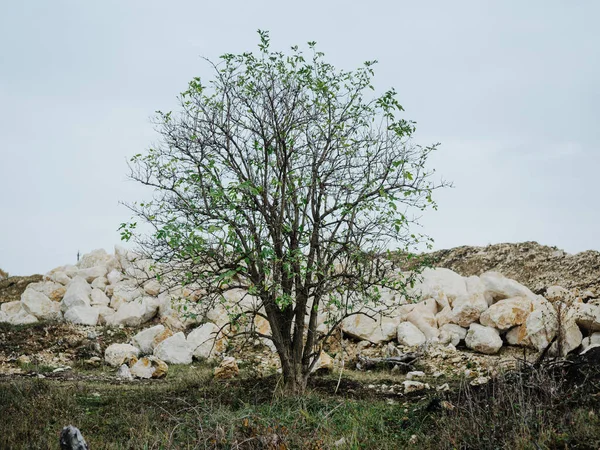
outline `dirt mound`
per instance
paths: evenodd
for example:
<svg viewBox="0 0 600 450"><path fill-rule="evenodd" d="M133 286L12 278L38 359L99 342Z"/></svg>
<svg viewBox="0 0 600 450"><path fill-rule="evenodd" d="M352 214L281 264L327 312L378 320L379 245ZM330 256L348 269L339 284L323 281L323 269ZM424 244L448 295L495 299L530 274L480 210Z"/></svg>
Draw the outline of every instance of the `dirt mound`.
<svg viewBox="0 0 600 450"><path fill-rule="evenodd" d="M448 268L464 276L479 275L487 271L497 271L509 278L514 279L528 287L535 293L543 294L546 288L553 285L558 285L571 290L590 291L593 297L600 297L600 252L591 250L571 255L557 248L541 245L536 242L508 243L497 244L484 247L475 247L463 246L447 250L441 250L428 254L434 266Z"/></svg>
<svg viewBox="0 0 600 450"><path fill-rule="evenodd" d="M30 276L15 276L4 279L0 279L0 303L20 300L21 295L30 283L38 282L42 280L42 275L32 275Z"/></svg>

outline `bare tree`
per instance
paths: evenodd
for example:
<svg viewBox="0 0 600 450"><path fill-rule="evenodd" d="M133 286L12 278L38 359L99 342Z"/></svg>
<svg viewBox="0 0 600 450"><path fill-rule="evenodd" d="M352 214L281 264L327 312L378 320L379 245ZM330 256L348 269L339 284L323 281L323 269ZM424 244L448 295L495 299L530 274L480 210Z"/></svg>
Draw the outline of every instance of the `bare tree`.
<svg viewBox="0 0 600 450"><path fill-rule="evenodd" d="M315 50L315 42L309 43L309 59L295 46L288 55L270 50L268 33L260 31L259 53L224 54L218 64L208 61L215 77L207 84L195 77L180 97L181 111L177 114L158 112L157 122L160 144L132 158L130 178L155 189L152 201L128 205L139 219L151 226L151 232L141 233L134 222L121 225L123 239L135 238L147 257L157 261L158 279L193 286L203 295L199 302L207 311L218 303L229 289L243 288L258 302L246 313L266 319L272 332L264 337L272 340L280 358L287 391L301 394L328 333L317 333L318 314L325 309L332 314L330 329L350 314L386 309L377 306L383 289L403 291L413 278L395 276L392 265L383 256L389 249L400 248L408 258L416 243L427 238L410 231L413 207L418 211L433 205L432 190L445 184L434 184L425 166L428 155L437 146L423 147L410 143L415 124L395 116L403 111L393 90L375 96L371 82L375 60L352 72L342 71L323 61L323 54Z"/></svg>

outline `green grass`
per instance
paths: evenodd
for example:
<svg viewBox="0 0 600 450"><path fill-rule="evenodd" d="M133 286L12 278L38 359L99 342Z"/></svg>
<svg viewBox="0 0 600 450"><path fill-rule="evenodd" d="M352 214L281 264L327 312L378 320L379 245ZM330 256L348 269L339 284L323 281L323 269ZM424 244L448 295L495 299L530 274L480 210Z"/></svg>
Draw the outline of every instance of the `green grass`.
<svg viewBox="0 0 600 450"><path fill-rule="evenodd" d="M377 373L345 372L337 392L338 377L334 374L315 377L306 396L300 398L281 395L277 375L259 379L244 371L238 380L214 381L210 365L196 364L192 366L171 366L166 379L138 381L130 383L113 381L114 370L105 367L78 372L80 380L20 377L0 379L0 449L57 449L59 431L70 423L80 428L92 449L200 449L204 448L241 449L277 448L320 449L397 449L402 448L463 449L523 449L600 448L600 405L595 387L589 384L583 393L580 381L563 382L542 370L526 377L511 378L474 388L455 380L448 380L454 388L450 393L429 392L405 396L386 396L366 387L369 383L390 385L401 382L403 376L389 372ZM455 409L449 410L441 407L443 399L451 402Z"/></svg>
<svg viewBox="0 0 600 450"><path fill-rule="evenodd" d="M398 448L407 443L414 431L408 424L418 425L423 419L413 408L407 412L401 403L389 405L384 398L348 398L343 395L327 395L323 391L337 382L333 377L320 379L320 386L301 398L272 395L277 383L276 377L260 380L248 378L224 382L214 381L210 367L182 367L172 366L168 379L119 384L106 382L75 382L22 378L0 383L0 448L56 448L59 433L63 426L72 424L80 428L92 449L209 448L268 448L269 444L283 444L287 448L330 448L343 437L346 444L337 448ZM21 442L26 435L27 443Z"/></svg>

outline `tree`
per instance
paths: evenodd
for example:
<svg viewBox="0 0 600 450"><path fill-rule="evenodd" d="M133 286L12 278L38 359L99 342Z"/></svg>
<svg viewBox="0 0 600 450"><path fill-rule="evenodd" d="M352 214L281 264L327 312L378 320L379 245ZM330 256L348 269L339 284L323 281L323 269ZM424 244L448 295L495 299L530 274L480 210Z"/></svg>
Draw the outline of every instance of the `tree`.
<svg viewBox="0 0 600 450"><path fill-rule="evenodd" d="M285 385L289 392L302 392L324 341L339 322L350 314L381 312L382 291L389 288L403 292L414 278L394 276L393 266L383 257L392 247L410 251L423 236L411 232L411 210L434 206L432 191L445 183L434 184L425 165L429 154L437 146L423 147L411 144L414 123L397 117L403 110L393 89L376 96L371 82L375 60L354 71L342 71L325 62L312 41L308 45L311 56L307 58L296 45L288 55L271 50L268 32L259 31L259 53L224 54L218 63L209 62L214 78L207 83L195 77L181 96L179 114L157 112L157 126L161 139L158 145L132 158L130 178L154 189L154 199L149 202L129 205L136 216L151 227L151 232L140 233L134 221L120 226L124 239L134 237L146 255L156 261L158 279L191 286L203 295L197 305L207 311L222 301L226 291L242 288L255 300L250 309L231 309L231 320L236 323L244 314L267 319L271 332L260 337L271 339L280 358ZM319 314L328 311L329 332L318 332Z"/></svg>

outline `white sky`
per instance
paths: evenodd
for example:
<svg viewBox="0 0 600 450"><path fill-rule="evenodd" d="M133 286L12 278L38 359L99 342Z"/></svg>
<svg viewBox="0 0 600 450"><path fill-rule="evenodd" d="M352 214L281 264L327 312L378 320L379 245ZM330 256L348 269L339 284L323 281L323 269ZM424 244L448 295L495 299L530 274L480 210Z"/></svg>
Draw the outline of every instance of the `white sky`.
<svg viewBox="0 0 600 450"><path fill-rule="evenodd" d="M408 119L417 120L417 144L443 143L431 163L437 172L456 186L437 195L440 210L423 218L424 231L436 240L436 248L534 240L572 252L600 248L600 201L596 174L600 169L600 2L595 0L463 1L381 1L361 2L308 0L298 3L275 1L92 1L29 0L0 3L0 267L12 274L40 273L75 260L78 249L83 253L101 247L109 250L120 240L116 228L130 216L119 201L141 199L144 191L126 178L128 156L144 151L157 137L149 120L154 111L176 108L176 96L193 76L210 74L199 56L216 59L220 54L256 50L256 29L270 30L273 47L281 50L316 39L327 60L340 68L355 69L365 60L377 59L375 86L380 90L395 86Z"/></svg>

